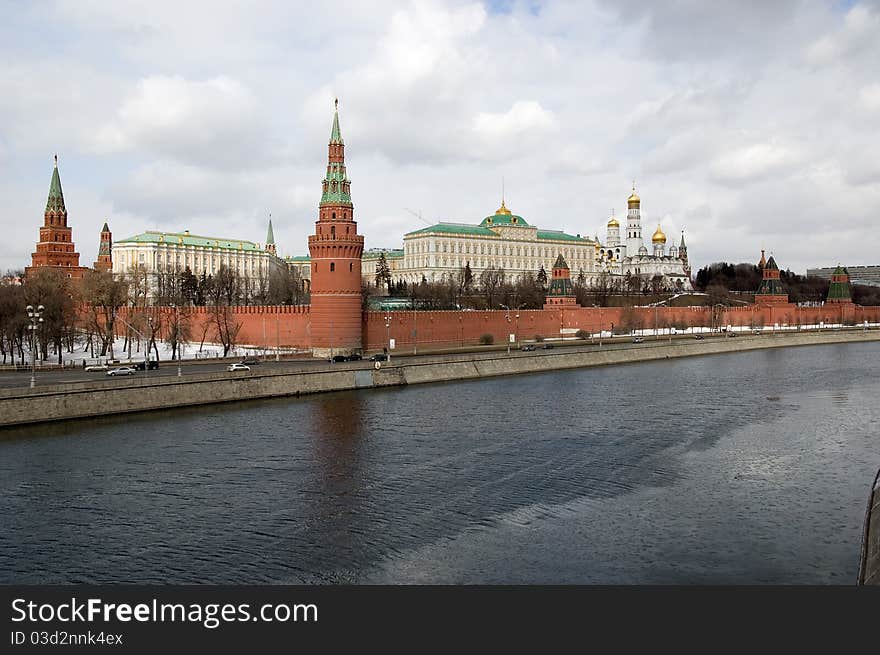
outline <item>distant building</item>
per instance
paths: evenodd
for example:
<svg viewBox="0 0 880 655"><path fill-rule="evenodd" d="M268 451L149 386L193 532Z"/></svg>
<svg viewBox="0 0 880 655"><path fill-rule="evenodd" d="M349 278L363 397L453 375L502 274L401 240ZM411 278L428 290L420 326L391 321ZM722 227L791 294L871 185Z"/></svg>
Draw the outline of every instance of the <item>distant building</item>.
<svg viewBox="0 0 880 655"><path fill-rule="evenodd" d="M188 269L196 276L217 274L223 265L240 275L247 283L255 285L258 280L267 279L273 271L282 269L286 266L285 262L274 254L274 241L270 224L267 236L272 242L261 248L260 244L245 240L224 237L220 238L191 235L187 229L183 233L149 231L118 241L113 247L112 269L115 274L123 274L135 270L140 270L147 274L149 293L154 296L159 289L158 278L164 274L181 272Z"/></svg>
<svg viewBox="0 0 880 655"><path fill-rule="evenodd" d="M880 286L880 266L872 265L870 266L851 266L845 267L849 274L850 283L874 286ZM835 273L837 267L827 267L823 268L817 268L807 269L807 275L831 280L830 279Z"/></svg>
<svg viewBox="0 0 880 655"><path fill-rule="evenodd" d="M46 208L44 212L44 222L39 231L39 241L36 245L36 250L32 255L32 264L25 269L25 277L40 268L48 268L58 270L70 278L82 278L89 269L79 265L79 256L72 238L72 228L68 226L68 215L65 204L58 168L58 159L56 154Z"/></svg>

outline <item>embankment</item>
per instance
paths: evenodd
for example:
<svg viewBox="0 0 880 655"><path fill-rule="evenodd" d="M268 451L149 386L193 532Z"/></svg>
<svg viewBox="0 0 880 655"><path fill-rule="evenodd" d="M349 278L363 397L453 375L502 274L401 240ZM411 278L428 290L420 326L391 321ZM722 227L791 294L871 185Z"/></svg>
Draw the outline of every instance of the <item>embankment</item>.
<svg viewBox="0 0 880 655"><path fill-rule="evenodd" d="M780 347L880 341L880 331L842 331L751 336L638 344L631 347L595 347L585 350L560 349L507 355L502 352L429 357L410 362L400 359L377 370L366 362L356 365L331 365L318 369L275 369L247 374L216 373L149 379L142 378L38 387L34 389L0 389L0 426L8 426L217 403L344 390L459 380L618 364Z"/></svg>

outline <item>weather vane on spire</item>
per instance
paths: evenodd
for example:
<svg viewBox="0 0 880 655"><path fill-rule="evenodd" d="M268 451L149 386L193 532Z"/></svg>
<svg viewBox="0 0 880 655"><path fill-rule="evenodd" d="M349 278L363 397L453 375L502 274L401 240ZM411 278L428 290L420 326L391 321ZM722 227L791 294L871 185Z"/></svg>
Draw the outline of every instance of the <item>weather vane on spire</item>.
<svg viewBox="0 0 880 655"><path fill-rule="evenodd" d="M335 98L334 103L335 109L339 110L338 109L338 98L339 97Z"/></svg>
<svg viewBox="0 0 880 655"><path fill-rule="evenodd" d="M58 157L56 152L54 155L54 164L57 169L57 165Z"/></svg>

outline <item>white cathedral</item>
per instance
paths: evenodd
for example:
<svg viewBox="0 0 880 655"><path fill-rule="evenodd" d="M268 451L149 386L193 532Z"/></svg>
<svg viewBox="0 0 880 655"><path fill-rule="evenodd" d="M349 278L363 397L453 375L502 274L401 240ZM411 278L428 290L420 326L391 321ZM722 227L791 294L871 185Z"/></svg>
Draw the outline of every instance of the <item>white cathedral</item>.
<svg viewBox="0 0 880 655"><path fill-rule="evenodd" d="M640 199L633 184L633 190L627 201L628 209L625 241L621 241L620 224L614 216L608 221L605 244L599 246L599 269L613 276L637 276L643 280L650 280L656 276L662 276L664 288L686 291L694 290L691 283L687 251L683 231L680 244L677 248L674 243L666 248L667 238L659 224L651 239L652 243L652 251L645 246L642 236L640 205Z"/></svg>

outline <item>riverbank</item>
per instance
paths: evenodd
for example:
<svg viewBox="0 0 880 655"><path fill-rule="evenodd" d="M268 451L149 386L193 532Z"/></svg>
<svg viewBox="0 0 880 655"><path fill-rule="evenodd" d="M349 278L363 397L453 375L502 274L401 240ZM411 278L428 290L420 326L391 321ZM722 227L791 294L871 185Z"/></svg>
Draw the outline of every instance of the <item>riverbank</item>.
<svg viewBox="0 0 880 655"><path fill-rule="evenodd" d="M240 373L214 373L177 378L153 379L137 378L89 383L52 385L30 389L0 389L0 427L191 406L357 389L472 379L716 354L769 348L880 341L880 331L841 330L812 333L740 336L734 339L724 338L634 344L630 347L604 348L597 346L574 352L568 349L531 352L462 354L409 362L397 359L376 369L368 362L328 366L320 369Z"/></svg>

